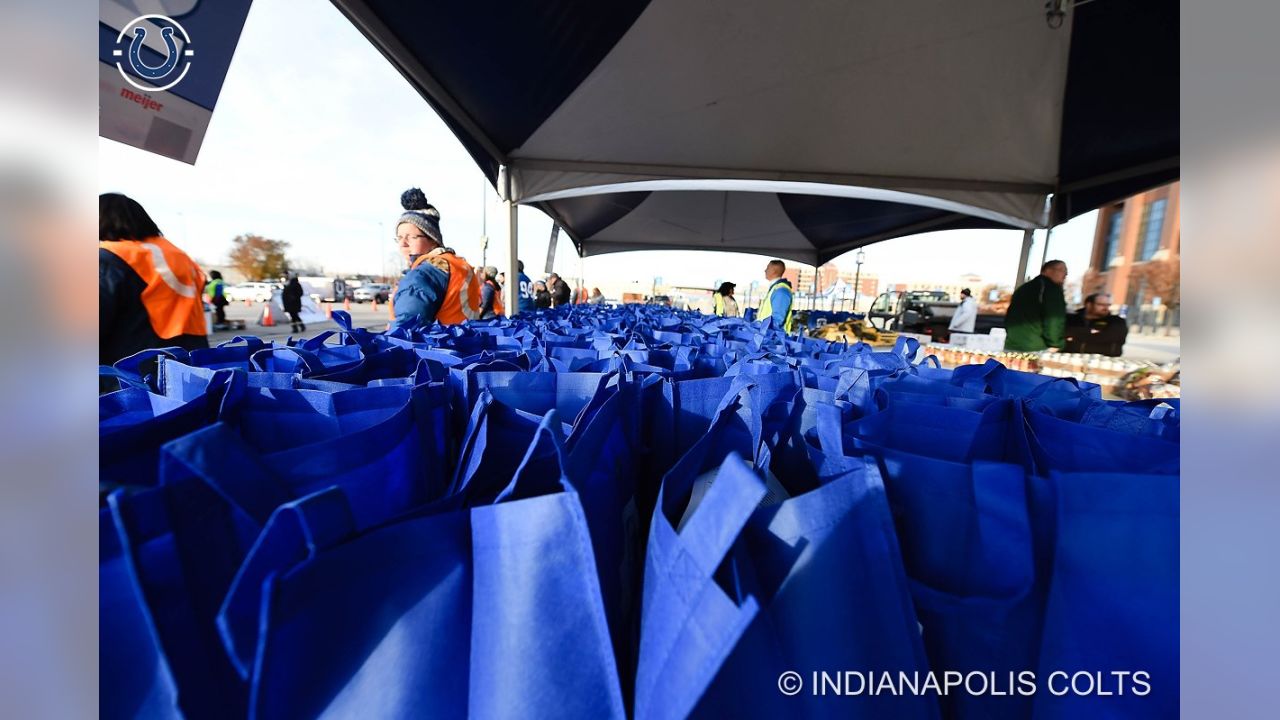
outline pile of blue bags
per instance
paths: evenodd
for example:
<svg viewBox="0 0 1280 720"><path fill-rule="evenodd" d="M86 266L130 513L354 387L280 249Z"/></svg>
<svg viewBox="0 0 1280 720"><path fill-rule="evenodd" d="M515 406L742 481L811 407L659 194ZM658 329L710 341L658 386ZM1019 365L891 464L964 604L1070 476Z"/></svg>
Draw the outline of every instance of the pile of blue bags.
<svg viewBox="0 0 1280 720"><path fill-rule="evenodd" d="M99 371L116 390L100 397L100 706L103 717L498 717L647 718L825 716L880 718L1168 717L1178 712L1178 404L1103 401L1096 386L1008 370L996 362L951 370L913 361L919 347L905 339L890 352L790 336L749 323L650 306L570 308L428 331L371 333L334 312L343 330L279 344L246 337L207 351L150 350Z"/></svg>

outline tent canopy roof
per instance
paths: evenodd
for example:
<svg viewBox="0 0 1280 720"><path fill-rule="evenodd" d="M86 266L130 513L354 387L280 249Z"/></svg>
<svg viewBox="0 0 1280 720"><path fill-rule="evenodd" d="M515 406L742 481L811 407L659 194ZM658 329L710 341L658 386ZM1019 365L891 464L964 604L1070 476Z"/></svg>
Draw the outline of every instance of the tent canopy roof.
<svg viewBox="0 0 1280 720"><path fill-rule="evenodd" d="M1042 3L1023 0L973 0L963 3L875 0L719 1L691 3L678 0L557 0L430 4L377 0L333 0L433 105L492 182L515 200L542 208L557 219L587 254L653 246L770 248L820 260L833 252L929 228L1045 226L1178 177L1178 15L1176 6L1150 1L1104 0L1069 9L1062 28L1049 28ZM777 184L728 188L714 183L728 180Z"/></svg>

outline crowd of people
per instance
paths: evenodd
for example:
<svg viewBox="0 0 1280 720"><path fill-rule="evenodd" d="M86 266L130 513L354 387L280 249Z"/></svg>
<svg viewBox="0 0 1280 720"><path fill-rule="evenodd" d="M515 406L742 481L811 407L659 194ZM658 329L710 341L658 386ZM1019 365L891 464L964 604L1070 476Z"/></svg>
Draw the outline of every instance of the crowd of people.
<svg viewBox="0 0 1280 720"><path fill-rule="evenodd" d="M208 347L203 301L213 306L217 323L225 323L225 286L220 272L211 272L207 280L197 263L165 237L137 200L109 192L100 196L100 363L110 364L146 348L173 346L190 349ZM397 220L396 240L408 267L391 298L393 318L389 330L495 318L508 314L502 297L506 276L491 265L476 269L444 243L439 210L415 187L401 194L402 211ZM1120 356L1127 333L1124 319L1110 313L1110 298L1103 294L1090 294L1081 310L1068 316L1062 288L1067 275L1066 264L1058 259L1044 264L1040 275L1015 290L1006 318L1006 351L1059 350ZM606 302L600 289L573 288L556 272L537 282L525 274L523 261L518 261L518 313L575 304L598 304ZM774 259L767 263L763 275L768 284L754 318L790 333L794 326L794 293L783 261ZM282 291L282 308L290 317L292 332L305 332L301 316L303 289L296 276L292 276ZM713 292L713 314L726 317L741 316L733 282L724 282ZM972 332L978 310L967 288L950 326L953 332Z"/></svg>
<svg viewBox="0 0 1280 720"><path fill-rule="evenodd" d="M176 346L188 350L209 347L204 308L206 302L213 310L215 327L225 326L228 301L222 274L216 270L206 275L192 258L167 239L139 202L122 194L110 193L100 195L99 289L100 293L100 364L110 364L145 349ZM408 266L391 299L393 318L389 329L461 322L507 315L502 294L506 279L493 265L474 268L444 242L439 212L418 188L412 188L401 195L402 210L397 219L396 241ZM601 304L606 300L600 289L573 288L556 272L535 283L525 274L523 261L518 262L518 313L576 303ZM281 306L290 319L292 332L306 332L301 315L304 290L297 275L290 275L281 293Z"/></svg>

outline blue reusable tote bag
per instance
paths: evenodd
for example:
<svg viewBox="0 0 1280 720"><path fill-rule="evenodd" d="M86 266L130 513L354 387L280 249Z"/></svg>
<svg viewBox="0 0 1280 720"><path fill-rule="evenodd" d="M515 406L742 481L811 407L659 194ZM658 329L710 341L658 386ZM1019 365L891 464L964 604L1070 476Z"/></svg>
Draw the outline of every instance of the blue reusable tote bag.
<svg viewBox="0 0 1280 720"><path fill-rule="evenodd" d="M691 714L722 664L760 610L758 598L739 592L731 577L717 576L717 569L725 562L747 520L766 493L764 484L741 459L726 462L687 525L678 533L674 525L685 506L680 497L668 500L668 484L664 482L658 494L659 507L653 515L645 561L639 660L635 684L634 718L685 718Z"/></svg>
<svg viewBox="0 0 1280 720"><path fill-rule="evenodd" d="M640 396L643 382L616 376L602 386L566 441L563 456L564 473L577 494L588 524L602 598L622 676L632 678L638 631L638 602L643 570L643 517L636 494L640 478L641 457L640 430Z"/></svg>
<svg viewBox="0 0 1280 720"><path fill-rule="evenodd" d="M1027 435L1037 471L1044 476L1052 472L1078 473L1083 472L1098 472L1175 475L1180 472L1180 446L1178 442L1151 434L1136 434L1071 421L1042 412L1030 411L1025 414L1028 430Z"/></svg>
<svg viewBox="0 0 1280 720"><path fill-rule="evenodd" d="M224 651L213 621L245 554L277 505L334 484L348 490L356 526L372 526L427 502L433 486L442 491L448 475L426 462L432 446L423 439L425 412L440 411L446 396L443 386L400 387L360 389L338 393L260 388L246 395L229 419L166 444L162 450L160 488L132 495L114 494L109 499L151 621L178 684L183 711L188 715L220 717L243 715L248 688Z"/></svg>
<svg viewBox="0 0 1280 720"><path fill-rule="evenodd" d="M842 717L937 718L938 700L925 694L864 693L851 697L823 696L812 691L788 698L774 688L783 672L799 672L807 687L831 668L855 668L869 672L867 682L875 684L877 675L921 677L928 671L928 664L877 465L867 458L813 458L811 462L824 483L772 507L757 509L742 534L743 545L736 557L740 583L760 597L762 608L720 670L693 714L703 717L743 717L820 716L832 713L834 700Z"/></svg>
<svg viewBox="0 0 1280 720"><path fill-rule="evenodd" d="M1129 402L1117 401L1095 401L1082 408L1080 415L1076 420L1082 424L1102 427L1119 432L1158 437L1175 442L1180 441L1180 403L1178 399L1164 399Z"/></svg>
<svg viewBox="0 0 1280 720"><path fill-rule="evenodd" d="M99 712L102 718L179 718L176 687L167 663L158 646L144 610L110 510L105 508L99 511L99 574L98 578L99 616Z"/></svg>
<svg viewBox="0 0 1280 720"><path fill-rule="evenodd" d="M139 624L127 622L127 616L102 618L110 627L101 634L128 636L129 640L111 648L116 666L144 668L154 664L158 654L171 674L181 715L190 718L243 717L247 706L247 689L222 650L213 622L219 603L242 558L262 525L241 506L229 503L205 483L189 479L134 493L119 490L108 497L112 518L119 531L119 544L150 633L150 644L138 635ZM103 692L118 704L117 689L103 686ZM244 504L253 507L255 498L245 498ZM109 597L100 596L100 608Z"/></svg>
<svg viewBox="0 0 1280 720"><path fill-rule="evenodd" d="M160 448L163 444L214 422L228 393L237 393L236 384L243 385L243 376L236 378L229 370L213 374L198 390L183 398L160 395L140 387L133 387L99 396L99 481L105 488L124 485L156 486Z"/></svg>
<svg viewBox="0 0 1280 720"><path fill-rule="evenodd" d="M887 507L875 463L803 459L798 469L792 458L770 464L788 498L773 497L757 510L762 493L745 494L759 483L736 456L742 451L754 454L758 472L766 472L772 452L764 441L770 408L789 405L780 400L762 408L761 396L746 389L726 403L709 431L665 478L651 527L636 697L636 717L682 717L689 712L702 717L771 717L822 712L832 698L786 696L777 690L778 677L788 669L807 677L826 668L876 668L895 673L924 671L924 658ZM935 700L920 698L842 698L841 711L868 717L936 717ZM695 573L680 556L694 552L700 518L722 557L706 557L706 571ZM718 467L720 472L691 515L684 499ZM722 485L736 487L739 493L729 514L714 500ZM748 515L736 533L737 511ZM715 612L703 613L704 602L714 602ZM804 408L790 408L796 424Z"/></svg>
<svg viewBox="0 0 1280 720"><path fill-rule="evenodd" d="M947 671L993 673L1000 679L1036 667L1044 601L1042 587L1037 582L1036 546L1024 465L976 460L985 456L997 459L1009 441L1005 436L1021 431L1020 412L1003 417L998 404L981 413L905 402L846 426L852 444L877 457L884 470L886 487L931 666L937 674ZM1032 696L959 693L941 698L944 717L1024 717L1030 712ZM833 407L820 414L819 438L828 453L841 446L839 422ZM1004 400L1004 409L1016 408L1012 401Z"/></svg>
<svg viewBox="0 0 1280 720"><path fill-rule="evenodd" d="M1038 675L1042 683L1053 683L1053 693L1043 685L1035 700L1035 717L1050 720L1085 717L1097 718L1176 717L1179 707L1179 484L1176 476L1106 473L1053 474L1058 500L1057 540ZM1094 694L1059 693L1073 680ZM1147 673L1139 685L1133 676L1117 677L1116 671ZM1051 680L1051 673L1066 673Z"/></svg>
<svg viewBox="0 0 1280 720"><path fill-rule="evenodd" d="M281 390L261 388L246 393L245 399L223 414L228 419L168 444L165 449L171 475L190 474L219 489L244 484L247 468L276 479L279 486L288 489L281 501L335 485L347 491L358 526L365 528L443 495L448 482L447 453L450 442L446 421L448 390L440 383L416 386L398 385L353 389L334 393L306 390Z"/></svg>
<svg viewBox="0 0 1280 720"><path fill-rule="evenodd" d="M423 511L361 534L341 533L341 514L330 508L310 513L302 507L321 498L321 494L281 508L276 514L295 513L295 519L271 525L309 537L307 560L269 574L264 585L252 679L254 717L366 716L371 717L624 717L623 707L585 519L574 492L564 487L558 464L560 422L553 410L544 420L497 503L459 510L441 504L437 511ZM313 517L328 523L327 527L311 527Z"/></svg>
<svg viewBox="0 0 1280 720"><path fill-rule="evenodd" d="M761 402L767 407L777 398L792 397L801 385L798 375L785 368L758 375L750 374L728 377L666 382L661 387L661 393L649 404L645 417L647 444L652 454L652 466L661 478L705 433L717 415L725 398L736 394L749 384L756 388L754 392L763 393Z"/></svg>

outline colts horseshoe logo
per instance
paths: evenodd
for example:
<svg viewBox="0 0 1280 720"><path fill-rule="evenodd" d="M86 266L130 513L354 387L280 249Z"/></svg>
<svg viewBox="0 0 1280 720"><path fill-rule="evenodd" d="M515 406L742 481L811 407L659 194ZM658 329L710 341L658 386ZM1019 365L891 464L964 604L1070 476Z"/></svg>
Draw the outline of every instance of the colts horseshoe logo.
<svg viewBox="0 0 1280 720"><path fill-rule="evenodd" d="M176 67L180 57L176 44L172 37L175 30L171 27L162 27L161 34L168 54L161 65L153 68L147 65L141 57L141 50L148 31L145 27L137 27L133 29L134 37L130 44L128 58L131 68L138 74L147 79L156 80L164 78Z"/></svg>
<svg viewBox="0 0 1280 720"><path fill-rule="evenodd" d="M185 77L190 68L191 59L194 55L189 35L181 25L167 16L151 14L137 17L122 29L117 39L117 48L111 53L117 57L125 56L125 50L119 46L123 44L126 33L132 30L132 38L128 44L126 61L132 75L124 69L125 62L117 62L116 66L125 80L135 87L147 91L160 91L172 88ZM145 45L157 52L163 52L164 60L157 66L147 65L142 56L142 50ZM159 38L163 43L163 51L154 44L148 45L148 37L155 38L157 29ZM166 84L155 86L142 83L137 78L159 83L176 74L175 78ZM179 33L183 41L181 47L174 35Z"/></svg>

